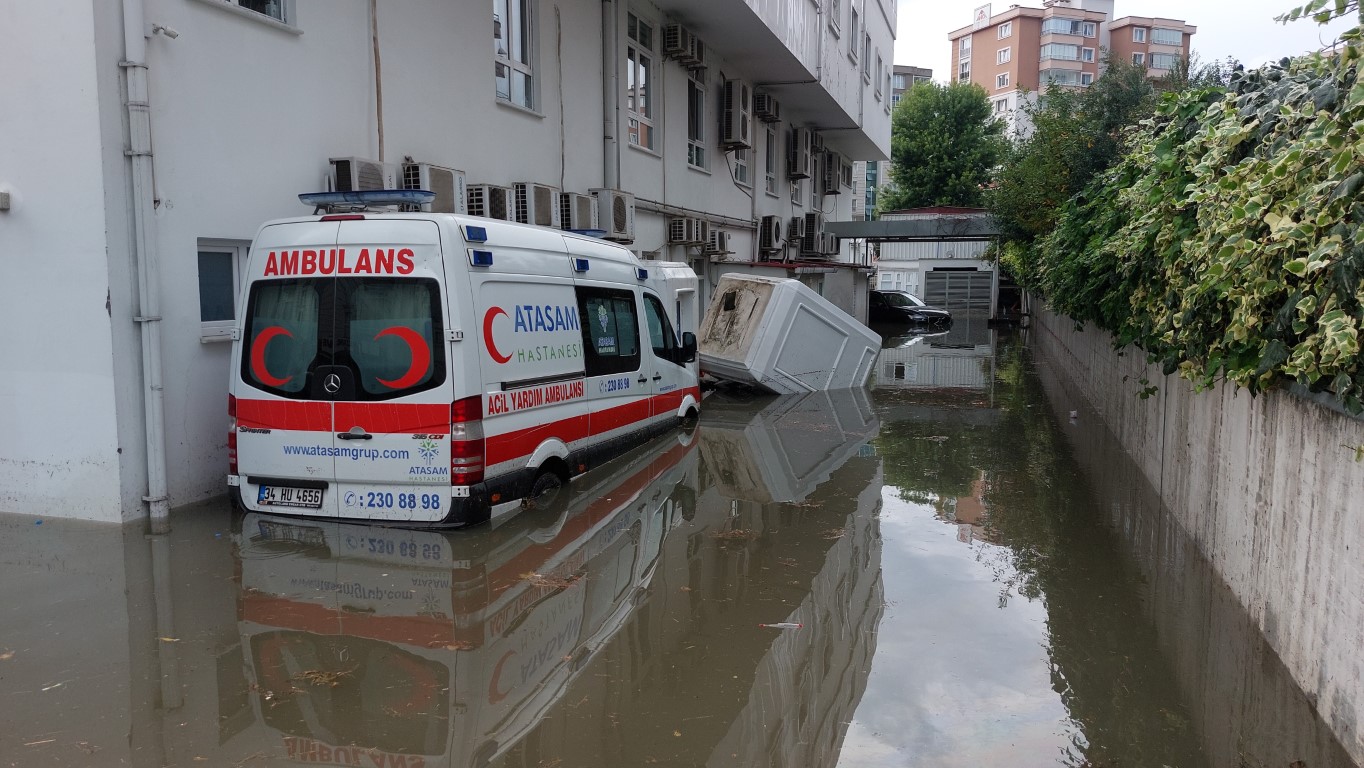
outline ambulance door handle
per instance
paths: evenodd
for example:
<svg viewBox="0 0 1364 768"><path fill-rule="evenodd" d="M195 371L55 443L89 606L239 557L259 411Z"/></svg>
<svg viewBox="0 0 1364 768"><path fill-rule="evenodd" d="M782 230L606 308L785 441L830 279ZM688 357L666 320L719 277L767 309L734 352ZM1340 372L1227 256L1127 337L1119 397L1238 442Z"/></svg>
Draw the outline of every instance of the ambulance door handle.
<svg viewBox="0 0 1364 768"><path fill-rule="evenodd" d="M655 381L659 381L663 378L661 374L656 374L651 378Z"/></svg>
<svg viewBox="0 0 1364 768"><path fill-rule="evenodd" d="M648 380L645 376L641 375L637 382L641 384L646 384Z"/></svg>
<svg viewBox="0 0 1364 768"><path fill-rule="evenodd" d="M344 440L369 440L373 438L373 435L362 432L351 431L349 432L337 433L337 438Z"/></svg>

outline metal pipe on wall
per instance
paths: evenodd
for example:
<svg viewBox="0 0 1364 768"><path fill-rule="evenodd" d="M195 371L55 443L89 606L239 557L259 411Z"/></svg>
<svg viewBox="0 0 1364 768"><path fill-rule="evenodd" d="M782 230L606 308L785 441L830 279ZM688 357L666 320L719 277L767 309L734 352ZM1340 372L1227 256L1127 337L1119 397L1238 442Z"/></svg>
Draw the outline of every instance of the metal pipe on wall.
<svg viewBox="0 0 1364 768"><path fill-rule="evenodd" d="M142 0L123 0L124 58L120 63L125 79L125 105L128 124L128 157L131 185L132 253L138 278L138 314L132 319L140 325L143 375L143 394L147 472L147 492L143 499L148 504L150 522L154 533L168 527L168 504L164 439L164 409L161 349L160 280L154 212L154 189L150 110L146 55L147 28Z"/></svg>
<svg viewBox="0 0 1364 768"><path fill-rule="evenodd" d="M618 189L620 184L618 139L616 133L618 121L619 102L617 64L617 4L612 0L602 0L602 47L603 97L603 187Z"/></svg>

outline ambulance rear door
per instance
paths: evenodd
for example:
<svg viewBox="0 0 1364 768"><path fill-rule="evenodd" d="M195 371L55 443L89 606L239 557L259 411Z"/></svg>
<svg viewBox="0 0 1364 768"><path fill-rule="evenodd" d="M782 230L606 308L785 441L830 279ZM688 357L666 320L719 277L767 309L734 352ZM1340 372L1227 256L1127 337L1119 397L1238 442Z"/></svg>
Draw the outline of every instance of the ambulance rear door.
<svg viewBox="0 0 1364 768"><path fill-rule="evenodd" d="M329 280L317 278L319 254L334 260L338 222L298 221L267 225L258 233L248 265L246 311L241 340L236 346L233 360L238 471L241 481L241 501L249 510L334 517L338 510L332 480L335 474L332 398L325 392L327 373L333 365L332 348L327 342L331 329L322 327L332 301Z"/></svg>
<svg viewBox="0 0 1364 768"><path fill-rule="evenodd" d="M332 337L338 388L334 395L335 477L340 517L380 520L439 522L450 510L450 414L453 397L450 322L446 316L445 273L439 224L427 218L368 218L340 221L336 248L346 254L348 271L335 274Z"/></svg>

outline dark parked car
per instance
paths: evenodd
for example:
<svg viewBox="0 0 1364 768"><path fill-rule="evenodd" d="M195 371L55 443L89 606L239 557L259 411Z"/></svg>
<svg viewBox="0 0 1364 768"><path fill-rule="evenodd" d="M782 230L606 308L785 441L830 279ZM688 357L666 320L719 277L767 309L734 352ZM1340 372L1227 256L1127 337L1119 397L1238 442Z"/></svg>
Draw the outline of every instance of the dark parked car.
<svg viewBox="0 0 1364 768"><path fill-rule="evenodd" d="M952 323L950 311L927 305L917 297L906 292L896 291L872 290L870 294L869 309L869 319L873 322L907 324L943 328L949 327Z"/></svg>

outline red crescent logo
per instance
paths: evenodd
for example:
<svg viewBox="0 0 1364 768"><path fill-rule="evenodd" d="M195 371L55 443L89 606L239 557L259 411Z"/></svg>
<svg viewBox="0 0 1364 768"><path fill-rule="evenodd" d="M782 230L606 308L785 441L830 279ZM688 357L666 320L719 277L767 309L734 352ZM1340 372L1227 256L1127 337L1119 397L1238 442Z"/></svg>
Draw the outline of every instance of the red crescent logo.
<svg viewBox="0 0 1364 768"><path fill-rule="evenodd" d="M511 355L504 355L496 348L492 327L494 319L499 315L506 317L507 313L501 307L491 307L485 315L483 326L485 345L491 356L498 364L505 364L511 360Z"/></svg>
<svg viewBox="0 0 1364 768"><path fill-rule="evenodd" d="M393 380L375 379L381 384L392 389L405 389L418 383L430 368L431 358L430 347L419 332L404 326L394 326L381 331L374 337L375 341L384 336L397 336L408 345L411 353L411 363L409 369L399 378Z"/></svg>
<svg viewBox="0 0 1364 768"><path fill-rule="evenodd" d="M516 654L512 651L508 651L496 663L490 680L488 694L490 704L497 704L507 696L507 692L504 692L499 689L499 681L504 665Z"/></svg>
<svg viewBox="0 0 1364 768"><path fill-rule="evenodd" d="M258 381L272 387L280 387L292 379L292 375L282 378L277 378L270 374L265 363L265 352L270 341L275 337L281 335L292 337L292 333L280 326L272 326L265 329L258 334L253 342L251 354L251 371Z"/></svg>

